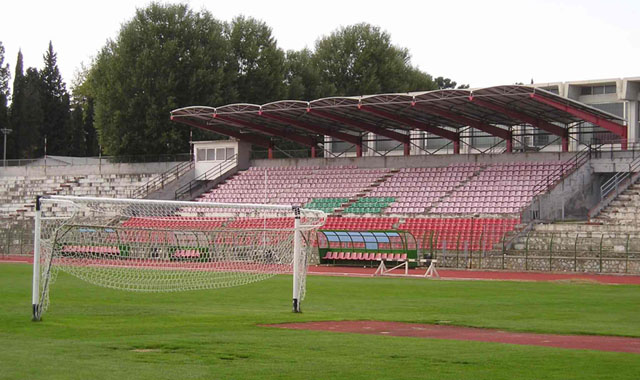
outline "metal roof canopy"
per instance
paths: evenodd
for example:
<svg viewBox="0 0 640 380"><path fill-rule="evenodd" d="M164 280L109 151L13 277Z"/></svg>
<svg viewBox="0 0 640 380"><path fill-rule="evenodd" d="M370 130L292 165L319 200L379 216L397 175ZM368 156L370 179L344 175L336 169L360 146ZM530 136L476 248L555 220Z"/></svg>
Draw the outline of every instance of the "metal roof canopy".
<svg viewBox="0 0 640 380"><path fill-rule="evenodd" d="M355 145L358 157L362 155L363 137L369 132L403 144L405 156L409 154L411 130L422 130L451 141L454 148L454 153L460 153L460 132L469 126L505 140L508 153L512 150L512 127L519 125L528 125L562 138L562 151L568 151L569 127L577 123L588 122L603 128L618 136L622 142L622 148L626 150L627 130L621 118L587 105L538 88L521 85L505 85L471 90L467 89L452 89L421 92L323 98L311 101L283 100L260 105L250 104L234 104L217 107L193 106L176 109L171 112L171 120L232 137L269 148L270 155L274 137L286 139L311 148L315 157L315 146L323 142L325 136Z"/></svg>

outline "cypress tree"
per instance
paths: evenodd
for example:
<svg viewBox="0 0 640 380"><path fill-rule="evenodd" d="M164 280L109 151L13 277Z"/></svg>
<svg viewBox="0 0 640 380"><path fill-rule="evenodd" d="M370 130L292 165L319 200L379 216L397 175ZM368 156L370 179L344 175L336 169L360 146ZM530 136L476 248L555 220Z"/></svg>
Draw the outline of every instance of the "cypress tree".
<svg viewBox="0 0 640 380"><path fill-rule="evenodd" d="M10 126L13 130L11 137L11 149L7 149L12 158L25 158L26 144L28 131L25 129L24 120L26 110L25 97L25 79L23 65L23 56L20 49L17 56L13 86L13 95L9 115Z"/></svg>
<svg viewBox="0 0 640 380"><path fill-rule="evenodd" d="M21 122L20 129L22 130L21 139L21 156L27 158L35 158L44 156L44 146L41 126L44 124L45 116L42 105L43 93L44 89L40 74L37 69L29 67L26 71L24 78L24 87L23 104L21 105L19 118Z"/></svg>
<svg viewBox="0 0 640 380"><path fill-rule="evenodd" d="M53 50L52 44L50 41L48 49L43 57L45 65L40 74L43 88L42 97L42 110L45 116L42 125L41 134L47 137L48 144L47 149L47 154L58 155L67 155L72 148L71 134L68 130L69 122L69 96L59 71L57 64L57 55Z"/></svg>
<svg viewBox="0 0 640 380"><path fill-rule="evenodd" d="M9 128L8 107L8 101L10 95L8 85L10 78L10 72L8 64L4 65L4 58L5 48L0 41L0 129ZM8 154L7 157L11 157Z"/></svg>

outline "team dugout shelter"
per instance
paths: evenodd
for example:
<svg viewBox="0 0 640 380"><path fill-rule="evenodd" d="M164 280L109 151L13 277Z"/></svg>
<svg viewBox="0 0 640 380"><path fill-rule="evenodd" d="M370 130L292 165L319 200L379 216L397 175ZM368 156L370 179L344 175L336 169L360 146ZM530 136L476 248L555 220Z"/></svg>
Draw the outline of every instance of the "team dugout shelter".
<svg viewBox="0 0 640 380"><path fill-rule="evenodd" d="M410 232L398 230L374 231L321 230L317 232L318 251L320 263L358 264L378 265L382 260L396 264L408 262L410 267L415 267L418 261L417 252L417 245L415 237Z"/></svg>
<svg viewBox="0 0 640 380"><path fill-rule="evenodd" d="M249 143L268 151L268 158L273 158L278 142L286 140L305 148L311 157L318 157L320 151L324 157L339 156L347 153L352 156L385 155L392 151L406 155L412 154L510 152L525 150L534 145L538 151L553 146L554 151L578 150L579 136L588 125L596 142L616 144L626 150L628 132L624 120L617 116L539 88L523 85L506 85L475 89L449 89L419 92L336 97L324 98L310 101L282 100L261 105L240 103L216 107L204 106L190 106L171 111L171 120Z"/></svg>

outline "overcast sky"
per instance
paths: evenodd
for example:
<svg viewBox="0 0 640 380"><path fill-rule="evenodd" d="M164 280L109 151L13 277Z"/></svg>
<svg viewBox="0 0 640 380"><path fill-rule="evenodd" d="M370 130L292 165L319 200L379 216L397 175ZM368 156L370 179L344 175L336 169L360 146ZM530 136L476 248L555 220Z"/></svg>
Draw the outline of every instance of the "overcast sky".
<svg viewBox="0 0 640 380"><path fill-rule="evenodd" d="M379 26L390 34L395 45L408 48L412 57L412 64L434 76L443 76L476 87L534 81L545 82L640 76L640 0L505 0L377 1L252 1L193 1L187 1L194 10L207 9L219 20L229 21L236 15L251 16L264 21L271 27L280 48L297 50L306 47L312 48L319 37L330 33L339 27L364 22ZM68 87L81 63L88 64L107 40L115 38L122 24L131 19L137 7L144 7L150 1L130 0L92 1L56 0L2 2L0 20L0 39L5 47L5 63L11 64L12 77L18 50L22 49L25 67L33 66L41 68L49 40L53 42L62 76Z"/></svg>

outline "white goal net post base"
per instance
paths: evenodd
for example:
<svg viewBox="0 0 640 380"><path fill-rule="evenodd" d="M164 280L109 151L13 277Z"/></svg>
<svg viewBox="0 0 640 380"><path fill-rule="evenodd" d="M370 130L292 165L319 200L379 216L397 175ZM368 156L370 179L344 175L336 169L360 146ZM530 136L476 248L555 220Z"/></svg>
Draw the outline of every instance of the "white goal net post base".
<svg viewBox="0 0 640 380"><path fill-rule="evenodd" d="M436 268L437 260L433 259L428 260L426 259L409 259L389 268L385 265L385 261L381 260L379 265L374 273L374 276L394 276L411 277L434 278L441 278ZM426 271L423 275L409 275L409 263L416 262L422 264L428 264L429 265ZM404 270L401 274L397 273L397 269Z"/></svg>
<svg viewBox="0 0 640 380"><path fill-rule="evenodd" d="M95 285L116 289L143 292L169 292L202 289L213 289L242 285L266 279L278 274L293 274L293 312L299 312L305 293L307 264L316 239L315 230L322 226L327 218L325 212L284 205L189 202L64 196L44 196L37 199L35 218L32 296L33 320L39 320L48 307L50 290L58 272L62 271Z"/></svg>

